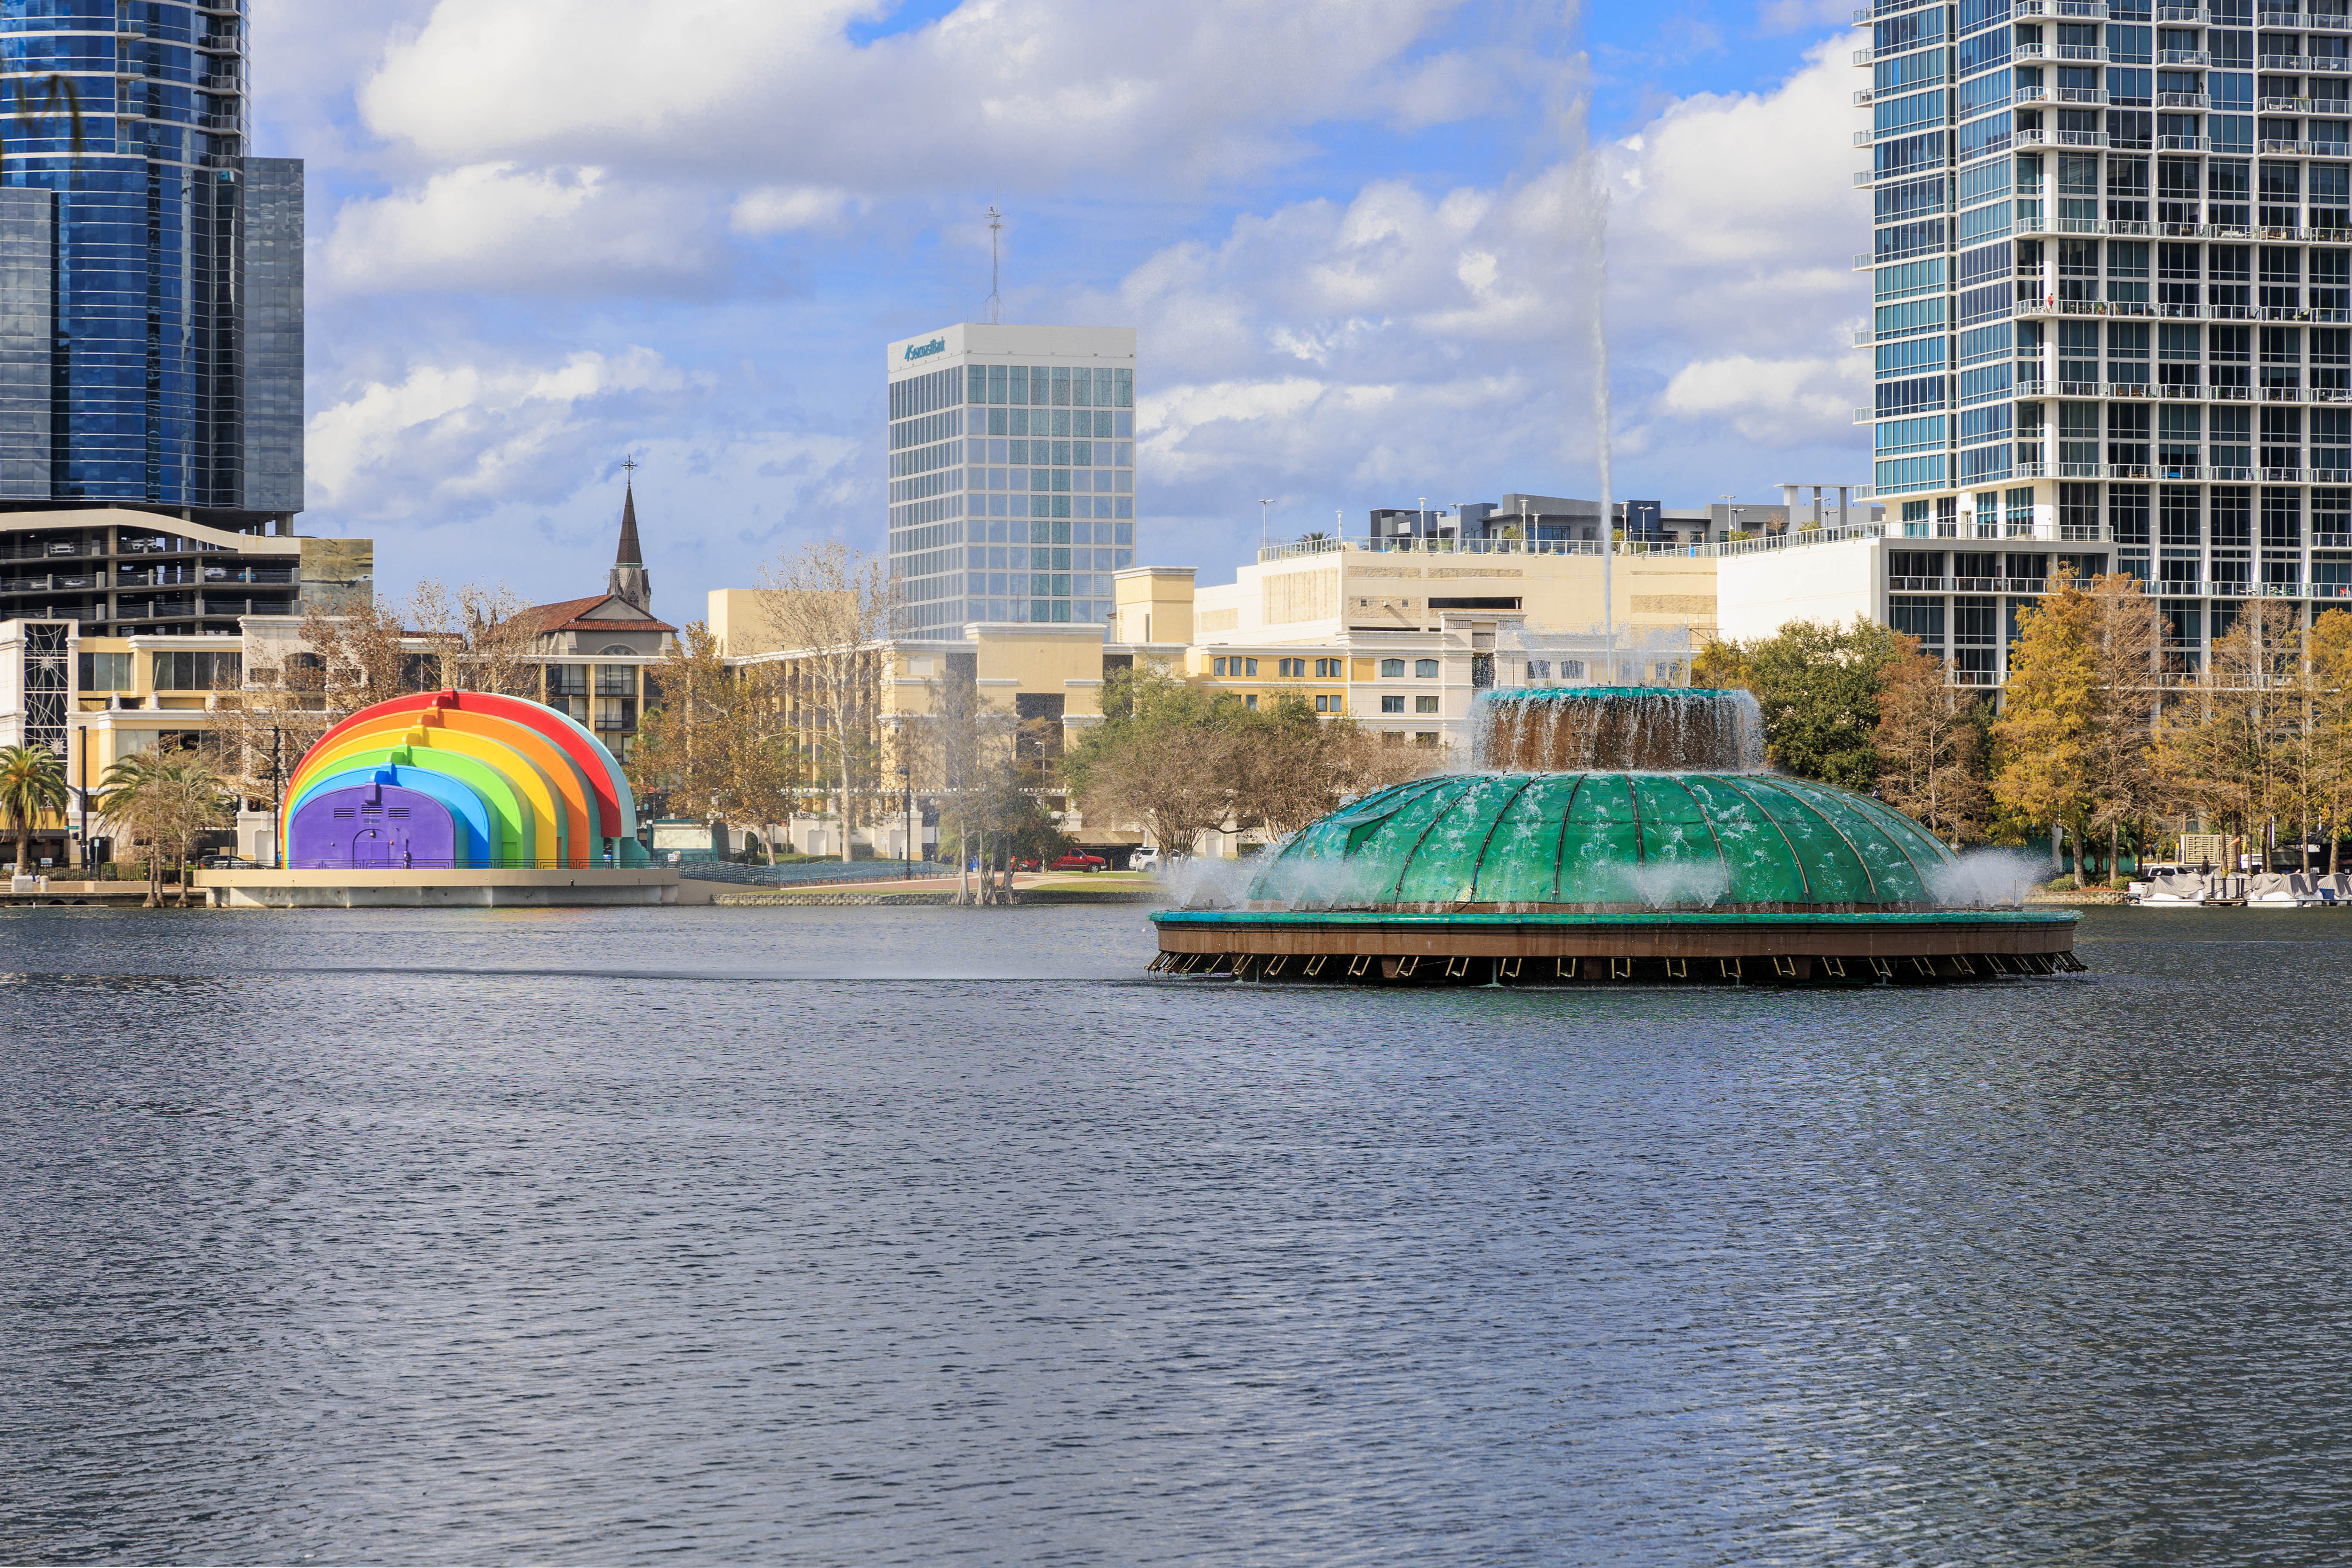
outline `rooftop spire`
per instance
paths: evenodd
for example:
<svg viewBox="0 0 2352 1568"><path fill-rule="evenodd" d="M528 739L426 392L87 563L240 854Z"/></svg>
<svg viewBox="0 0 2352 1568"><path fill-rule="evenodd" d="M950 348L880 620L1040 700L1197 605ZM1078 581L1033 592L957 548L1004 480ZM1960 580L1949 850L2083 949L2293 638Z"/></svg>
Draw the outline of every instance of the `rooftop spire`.
<svg viewBox="0 0 2352 1568"><path fill-rule="evenodd" d="M650 581L644 566L634 505L633 471L637 465L633 457L625 460L625 500L615 562L608 580L608 592L650 615Z"/></svg>

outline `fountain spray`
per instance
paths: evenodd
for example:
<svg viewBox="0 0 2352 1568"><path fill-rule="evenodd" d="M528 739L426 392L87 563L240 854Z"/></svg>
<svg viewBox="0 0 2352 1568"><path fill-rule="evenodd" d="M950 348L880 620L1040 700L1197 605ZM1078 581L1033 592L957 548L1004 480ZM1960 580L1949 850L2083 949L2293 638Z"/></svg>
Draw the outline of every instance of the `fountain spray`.
<svg viewBox="0 0 2352 1568"><path fill-rule="evenodd" d="M1612 524L1611 409L1608 355L1604 312L1607 278L1606 255L1608 190L1598 150L1591 142L1588 131L1583 156L1591 214L1587 229L1590 269L1589 316L1601 540L1603 550L1604 647L1607 663L1606 684L1616 684L1619 679L1614 636L1613 598L1614 528ZM1581 114L1589 117L1589 100L1578 106Z"/></svg>

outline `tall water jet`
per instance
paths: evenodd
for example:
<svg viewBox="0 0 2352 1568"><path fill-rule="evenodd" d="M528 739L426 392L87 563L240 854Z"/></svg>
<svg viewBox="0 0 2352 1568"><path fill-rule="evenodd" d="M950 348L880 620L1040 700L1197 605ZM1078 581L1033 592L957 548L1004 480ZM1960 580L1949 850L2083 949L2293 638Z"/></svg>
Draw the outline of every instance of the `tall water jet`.
<svg viewBox="0 0 2352 1568"><path fill-rule="evenodd" d="M1591 205L1588 227L1589 324L1601 535L1603 556L1603 625L1606 631L1604 680L1613 684L1619 678L1616 655L1613 590L1614 529L1613 525L1612 416L1605 310L1607 281L1606 243L1608 214L1608 190L1598 153L1590 146L1588 134L1581 161ZM1580 115L1589 117L1589 100L1580 104Z"/></svg>
<svg viewBox="0 0 2352 1568"><path fill-rule="evenodd" d="M1955 856L1919 825L1868 795L1767 771L1756 704L1745 692L1601 687L1509 689L1483 693L1475 718L1479 772L1420 779L1368 795L1310 825L1263 858L1235 910L1160 911L1158 972L1272 980L1519 984L1574 983L1856 984L1971 980L2073 969L2073 912L1950 907Z"/></svg>

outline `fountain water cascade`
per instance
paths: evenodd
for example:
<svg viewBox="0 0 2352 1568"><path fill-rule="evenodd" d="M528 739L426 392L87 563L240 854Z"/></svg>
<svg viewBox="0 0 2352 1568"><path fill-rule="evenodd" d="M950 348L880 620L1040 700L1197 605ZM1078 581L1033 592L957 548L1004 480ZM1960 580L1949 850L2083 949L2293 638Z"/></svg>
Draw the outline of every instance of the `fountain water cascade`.
<svg viewBox="0 0 2352 1568"><path fill-rule="evenodd" d="M1475 712L1474 752L1480 768L1499 772L1564 771L1659 771L1678 768L1757 773L1765 767L1760 712L1752 696L1743 691L1633 688L1590 688L1567 690L1535 689L1488 692Z"/></svg>
<svg viewBox="0 0 2352 1568"><path fill-rule="evenodd" d="M1951 890L1970 887L1948 847L1903 815L1864 795L1767 771L1757 705L1746 692L1596 686L1484 692L1474 719L1478 772L1423 778L1357 799L1266 852L1234 908L1158 911L1158 973L1269 982L1439 984L1945 983L2074 971L2073 913L1953 902Z"/></svg>

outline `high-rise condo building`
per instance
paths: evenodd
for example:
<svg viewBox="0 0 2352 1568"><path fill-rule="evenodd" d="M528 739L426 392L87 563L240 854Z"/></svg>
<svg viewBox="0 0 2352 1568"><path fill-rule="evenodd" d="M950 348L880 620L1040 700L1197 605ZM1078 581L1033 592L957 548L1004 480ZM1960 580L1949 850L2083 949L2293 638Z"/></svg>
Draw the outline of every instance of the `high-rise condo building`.
<svg viewBox="0 0 2352 1568"><path fill-rule="evenodd" d="M0 511L127 506L236 533L282 531L303 503L303 190L300 161L249 157L246 0L0 0L0 29L8 39L8 95L0 100Z"/></svg>
<svg viewBox="0 0 2352 1568"><path fill-rule="evenodd" d="M1874 246L1855 265L1874 276L1874 401L1856 417L1874 426L1876 494L1904 537L1888 616L1950 657L1958 680L1998 684L2019 605L2058 566L2136 573L2161 600L2175 667L2194 669L2250 595L2308 602L2352 594L2352 28L2343 0L2220 0L2163 7L2144 0L1886 0L1854 16L1872 41L1855 60L1869 68L1869 167L1854 177L1874 195Z"/></svg>
<svg viewBox="0 0 2352 1568"><path fill-rule="evenodd" d="M1132 329L961 323L888 345L889 577L898 595L897 630L901 637L959 637L967 624L993 622L1107 624L1114 611L1113 573L1134 564L1138 523L1133 433L1137 334Z"/></svg>

